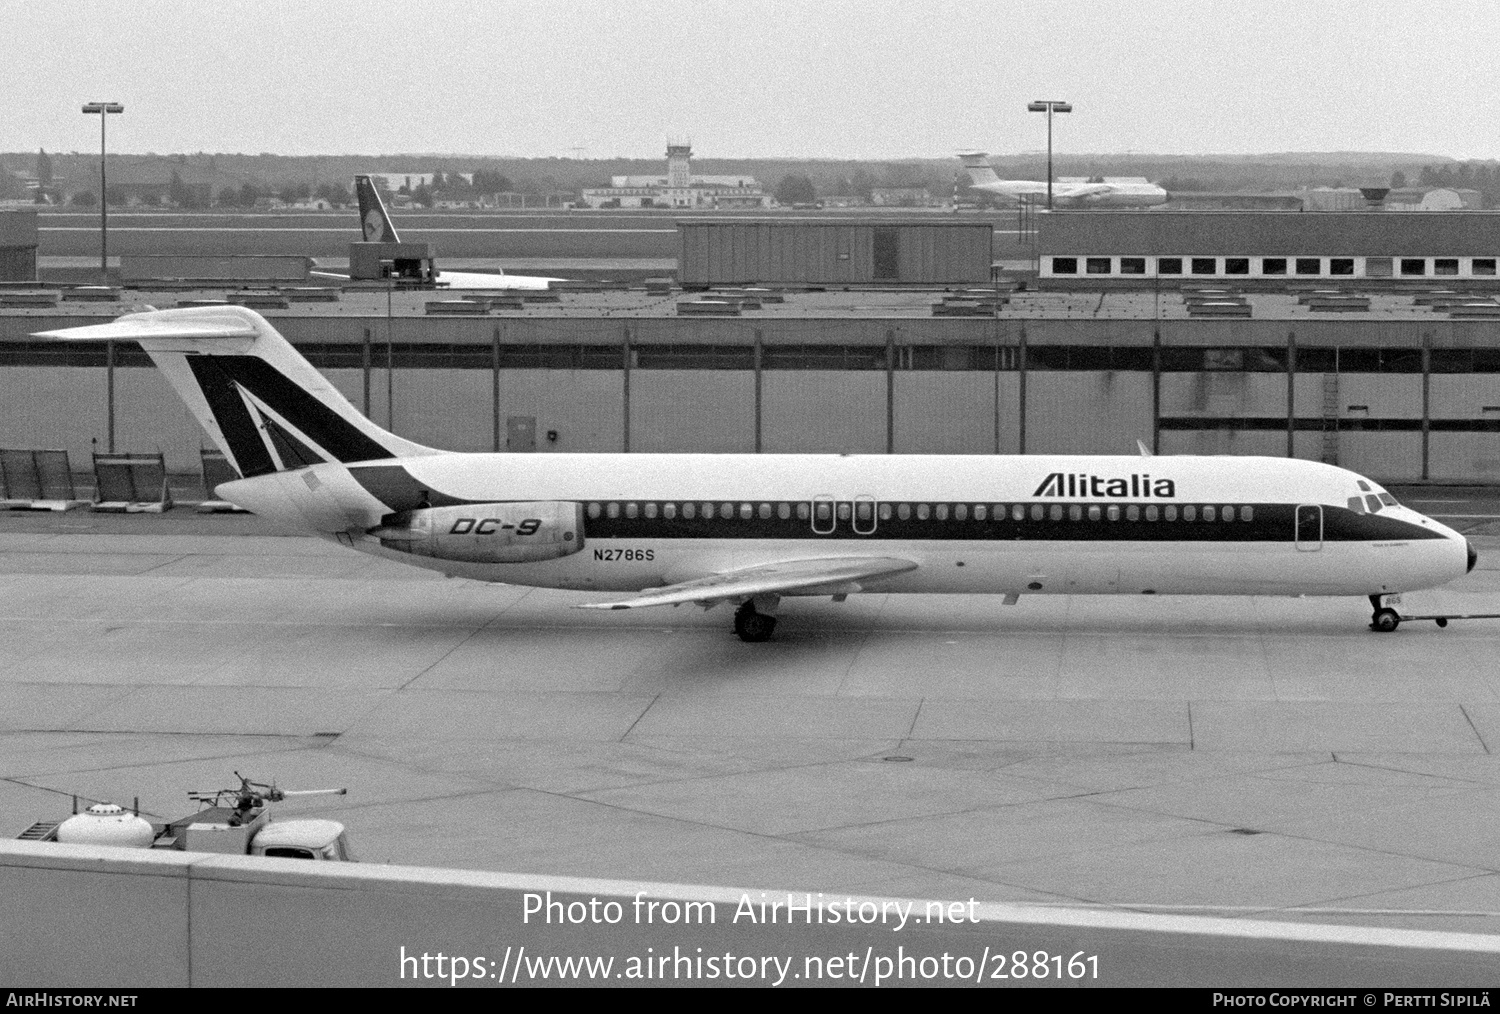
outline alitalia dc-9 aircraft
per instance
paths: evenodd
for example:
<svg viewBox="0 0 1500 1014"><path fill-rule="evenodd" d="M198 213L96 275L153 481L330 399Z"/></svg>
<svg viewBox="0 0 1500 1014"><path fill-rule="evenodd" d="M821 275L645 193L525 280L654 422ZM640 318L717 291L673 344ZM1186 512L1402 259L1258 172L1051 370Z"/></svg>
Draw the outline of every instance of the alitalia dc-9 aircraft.
<svg viewBox="0 0 1500 1014"><path fill-rule="evenodd" d="M616 594L582 608L623 609L688 603L736 605L735 631L746 642L770 638L779 602L787 596L830 596L837 602L855 593L995 593L1009 605L1026 594L1369 596L1374 630L1394 631L1401 619L1384 596L1441 585L1473 569L1477 555L1460 534L1406 507L1370 480L1338 467L1294 459L1238 457L593 454L444 453L388 433L367 420L262 317L249 309L227 306L130 313L111 323L41 333L47 339L139 341L242 478L217 486L217 495L278 523L381 557L480 581Z"/></svg>

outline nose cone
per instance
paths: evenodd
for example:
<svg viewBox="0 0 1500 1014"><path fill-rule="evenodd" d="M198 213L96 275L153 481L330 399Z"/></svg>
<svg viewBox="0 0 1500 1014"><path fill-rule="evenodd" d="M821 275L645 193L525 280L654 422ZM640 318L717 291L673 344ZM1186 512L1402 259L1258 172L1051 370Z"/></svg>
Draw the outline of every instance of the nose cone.
<svg viewBox="0 0 1500 1014"><path fill-rule="evenodd" d="M1466 539L1465 542L1467 554L1467 562L1466 573L1472 572L1476 565L1478 558L1478 554L1471 542Z"/></svg>

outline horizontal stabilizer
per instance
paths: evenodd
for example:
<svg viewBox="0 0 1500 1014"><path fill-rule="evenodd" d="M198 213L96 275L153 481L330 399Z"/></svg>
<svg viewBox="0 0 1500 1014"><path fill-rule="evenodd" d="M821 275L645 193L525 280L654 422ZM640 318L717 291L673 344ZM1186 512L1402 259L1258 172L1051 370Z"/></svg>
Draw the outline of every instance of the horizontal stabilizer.
<svg viewBox="0 0 1500 1014"><path fill-rule="evenodd" d="M136 341L143 339L253 339L259 335L252 321L243 320L208 319L189 316L182 317L147 319L142 315L128 315L108 323L33 333L33 337L53 339L89 341L114 340Z"/></svg>
<svg viewBox="0 0 1500 1014"><path fill-rule="evenodd" d="M828 594L841 594L860 590L857 583L896 575L916 569L916 562L894 558L850 558L846 557L776 562L721 573L648 591L633 598L615 602L579 604L576 608L616 610L692 602L707 606L728 600L741 600L758 595L817 594L819 589L828 589Z"/></svg>

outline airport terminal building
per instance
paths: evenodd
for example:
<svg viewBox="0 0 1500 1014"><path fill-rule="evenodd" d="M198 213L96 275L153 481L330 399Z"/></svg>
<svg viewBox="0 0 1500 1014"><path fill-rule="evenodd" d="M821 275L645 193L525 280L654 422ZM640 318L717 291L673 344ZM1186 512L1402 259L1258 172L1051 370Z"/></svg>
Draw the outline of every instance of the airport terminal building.
<svg viewBox="0 0 1500 1014"><path fill-rule="evenodd" d="M1039 231L1038 276L1055 282L1113 280L1175 284L1202 282L1253 282L1267 284L1364 279L1417 282L1467 280L1496 281L1500 244L1500 213L1260 212L1088 212L1055 212L1045 217Z"/></svg>

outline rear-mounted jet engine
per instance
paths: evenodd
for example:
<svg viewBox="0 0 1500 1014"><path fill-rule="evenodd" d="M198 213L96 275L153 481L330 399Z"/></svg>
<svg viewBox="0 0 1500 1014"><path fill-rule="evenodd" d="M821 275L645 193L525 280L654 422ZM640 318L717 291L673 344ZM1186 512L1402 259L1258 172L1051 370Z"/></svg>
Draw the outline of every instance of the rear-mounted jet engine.
<svg viewBox="0 0 1500 1014"><path fill-rule="evenodd" d="M584 548L583 505L575 502L522 502L481 504L412 510L386 516L381 525L369 531L386 548L437 559L481 563L517 563L552 560L576 553Z"/></svg>

